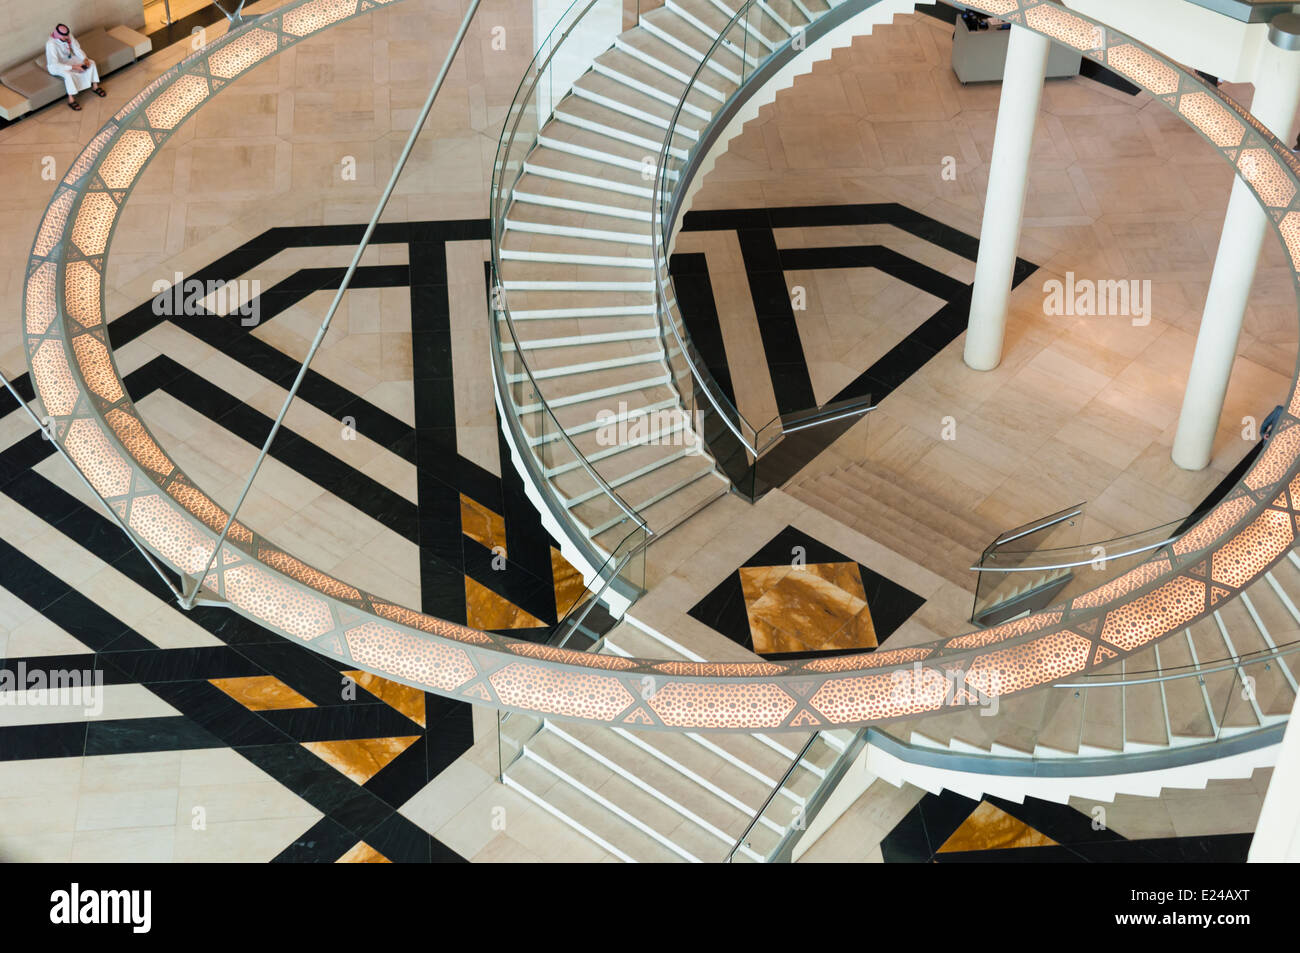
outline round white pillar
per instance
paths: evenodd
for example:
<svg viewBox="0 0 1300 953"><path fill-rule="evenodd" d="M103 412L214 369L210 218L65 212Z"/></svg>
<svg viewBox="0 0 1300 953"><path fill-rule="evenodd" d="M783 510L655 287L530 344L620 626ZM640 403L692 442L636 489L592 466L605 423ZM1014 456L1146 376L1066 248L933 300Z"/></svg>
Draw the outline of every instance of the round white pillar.
<svg viewBox="0 0 1300 953"><path fill-rule="evenodd" d="M1176 466L1195 471L1208 465L1222 412L1244 316L1268 222L1266 213L1241 179L1234 180L1187 383L1171 456ZM1300 101L1300 15L1282 13L1270 24L1269 43L1263 46L1256 67L1251 111L1267 129L1289 144L1291 129Z"/></svg>
<svg viewBox="0 0 1300 953"><path fill-rule="evenodd" d="M976 370L991 370L1000 363L1007 313L1025 201L1030 158L1051 41L1046 37L1014 24L1010 33L982 224L964 353L965 363Z"/></svg>

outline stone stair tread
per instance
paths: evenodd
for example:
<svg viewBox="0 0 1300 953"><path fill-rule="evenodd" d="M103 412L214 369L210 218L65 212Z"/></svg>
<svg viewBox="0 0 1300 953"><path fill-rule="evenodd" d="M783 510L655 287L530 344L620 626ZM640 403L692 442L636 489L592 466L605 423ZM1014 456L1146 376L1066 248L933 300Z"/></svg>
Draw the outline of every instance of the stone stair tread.
<svg viewBox="0 0 1300 953"><path fill-rule="evenodd" d="M658 70L620 49L610 49L596 58L596 62L615 71L619 74L670 96L677 102L686 87L685 83ZM698 89L693 87L686 100L688 104L710 114L723 104L708 96ZM699 116L683 108L679 121L688 127L697 128L702 122ZM629 93L641 96L635 103L638 108L642 107L646 98L658 102L663 101L620 83ZM666 118L670 118L676 107L663 103L669 109ZM626 93L616 98L631 102Z"/></svg>
<svg viewBox="0 0 1300 953"><path fill-rule="evenodd" d="M671 447L656 447L661 460L677 457L645 474L619 486L615 489L628 505L639 512L647 500L695 475L708 471L712 465L708 458L692 454L678 456L683 448ZM570 512L577 519L589 526L594 526L618 514L618 508L608 497L602 496L574 507ZM598 463L593 466L604 476Z"/></svg>
<svg viewBox="0 0 1300 953"><path fill-rule="evenodd" d="M528 367L536 375L543 372L553 372L607 360L619 360L658 355L660 351L658 339L653 338L635 338L631 339L540 348L525 349L524 354Z"/></svg>
<svg viewBox="0 0 1300 953"><path fill-rule="evenodd" d="M684 818L670 806L545 729L529 741L529 747L538 756L581 782L594 792L665 838L671 834L673 842L701 861L714 860L720 853L721 842L707 831L692 823L682 826ZM636 827L595 800L589 800L592 811L606 814L629 828Z"/></svg>
<svg viewBox="0 0 1300 953"><path fill-rule="evenodd" d="M682 858L642 831L627 823L592 800L580 790L558 779L544 767L528 758L523 756L506 771L511 780L526 788L553 808L637 862L650 863L681 862Z"/></svg>
<svg viewBox="0 0 1300 953"><path fill-rule="evenodd" d="M672 527L682 518L713 499L728 492L730 484L717 475L704 475L669 497L654 504L640 513L641 518L657 533L663 533ZM609 530L597 536L598 545L616 545L617 541Z"/></svg>
<svg viewBox="0 0 1300 953"><path fill-rule="evenodd" d="M626 44L635 48L668 67L690 76L694 76L701 62L699 58L689 55L642 27L623 33L621 38ZM699 81L724 95L728 95L736 89L736 84L715 72L706 69L700 74Z"/></svg>
<svg viewBox="0 0 1300 953"><path fill-rule="evenodd" d="M684 20L668 7L660 7L642 16L642 21L649 23L694 51L694 55L701 59L709 52L716 34L711 38ZM741 60L737 54L729 50L722 49L714 51L713 63L737 76L741 75ZM711 70L706 75L719 75Z"/></svg>
<svg viewBox="0 0 1300 953"><path fill-rule="evenodd" d="M563 723L557 728L620 768L623 772L634 775L659 793L734 840L746 827L751 815L718 796L689 777L608 728ZM686 765L697 773L706 772L717 766L704 763L705 759L696 757L694 765ZM730 845L719 842L721 853Z"/></svg>
<svg viewBox="0 0 1300 953"><path fill-rule="evenodd" d="M1169 741L1165 720L1165 701L1158 683L1139 683L1124 687L1125 738L1127 742L1148 745L1165 746ZM1126 672L1129 679L1134 680L1146 678L1156 673L1158 667L1153 648L1148 648L1129 657L1126 663Z"/></svg>
<svg viewBox="0 0 1300 953"><path fill-rule="evenodd" d="M719 35L728 25L732 18L708 0L675 0L677 5L691 14L710 29L714 36ZM737 46L745 49L747 54L762 59L770 53L766 46L756 45L758 41L750 35L747 45L743 45L745 34L737 23L727 35ZM787 38L770 16L764 15L754 16L755 27L764 37L775 42L782 42Z"/></svg>
<svg viewBox="0 0 1300 953"><path fill-rule="evenodd" d="M941 535L889 506L860 500L858 491L849 486L822 479L815 479L787 488L789 494L869 536L918 564L927 565L935 572L965 588L973 590L976 580L968 567L974 562L967 562L964 569L954 568L951 542ZM946 554L944 559L930 559L937 553Z"/></svg>
<svg viewBox="0 0 1300 953"><path fill-rule="evenodd" d="M625 109L619 110L614 105L581 96L568 96L557 113L618 130L640 138L657 142L656 156L661 148L667 129ZM621 73L665 89L658 86L659 81L675 87L673 94L677 95L682 85L676 80L621 51L609 51L617 54L618 59L611 61L611 66ZM688 131L689 125L680 122L674 129L672 146L677 149L688 151L697 141ZM619 88L611 88L608 96L621 102L627 91L637 92L614 81ZM626 67L627 63L635 63L638 68L634 71ZM595 92L592 84L588 83L582 87ZM712 105L721 105L715 100ZM644 104L637 102L637 108ZM595 75L610 79L601 74Z"/></svg>
<svg viewBox="0 0 1300 953"><path fill-rule="evenodd" d="M652 258L652 247L649 243L651 222L605 216L597 213L535 204L514 202L507 216L507 228L500 247L512 250L562 252L573 254ZM557 234L531 230L533 228L548 228L558 230L586 230L596 235ZM641 240L631 241L621 239L623 235L641 236Z"/></svg>
<svg viewBox="0 0 1300 953"><path fill-rule="evenodd" d="M642 177L640 170L628 169L596 159L575 155L540 144L529 153L527 161L530 167L548 170L559 170L620 186L646 190L652 186L652 181ZM609 193L636 199L640 201L649 201L636 193L621 192L613 189L599 189L588 184L595 194L603 195Z"/></svg>
<svg viewBox="0 0 1300 953"><path fill-rule="evenodd" d="M526 170L515 185L514 191L525 195L547 197L559 200L607 206L617 210L648 212L650 208L650 199L578 182L569 181ZM633 230L631 226L639 224L637 220L618 216L607 216L600 220L611 228L616 221L620 230ZM537 208L543 207L530 202L516 201L515 208L525 208L529 210L523 216L529 218Z"/></svg>

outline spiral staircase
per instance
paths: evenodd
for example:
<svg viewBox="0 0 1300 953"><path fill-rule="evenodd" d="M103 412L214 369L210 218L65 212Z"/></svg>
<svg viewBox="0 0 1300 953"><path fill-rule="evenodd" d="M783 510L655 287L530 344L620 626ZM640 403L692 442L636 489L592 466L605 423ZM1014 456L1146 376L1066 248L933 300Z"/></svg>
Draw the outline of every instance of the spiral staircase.
<svg viewBox="0 0 1300 953"><path fill-rule="evenodd" d="M736 736L668 735L537 720L501 780L623 861L770 860L790 838L790 814L801 815L840 778L849 759L865 758L870 778L1019 800L1030 794L1064 802L1073 794L1109 800L1119 793L1158 794L1164 785L1200 787L1213 778L1245 776L1268 760L1296 700L1300 615L1300 560L1293 553L1244 594L1178 635L1074 682L945 714L860 732ZM716 135L723 107L773 54L799 49L824 16L845 4L809 0L751 0L752 19L716 0L668 0L598 54L540 127L512 189L497 198L503 210L497 235L498 281L510 306L498 312L498 340L526 366L505 381L532 385L516 417L534 468L575 527L605 557L621 540L617 496L660 533L728 490L728 480L709 453L683 451L680 438L700 422L679 414L642 444L600 442L601 426L687 406L677 360L684 328L656 291L655 268L664 266L653 224L656 174L668 191L681 188L679 168ZM635 618L635 610L600 644L607 655L699 659ZM886 3L856 14L851 35L860 35L914 4ZM541 407L549 407L559 427L528 429ZM563 440L571 457L556 465L545 452ZM592 485L578 454L606 485Z"/></svg>
<svg viewBox="0 0 1300 953"><path fill-rule="evenodd" d="M580 76L556 77L552 65L574 65L569 38L592 9L623 14L611 0L578 0L544 44L512 106L493 184L493 265L500 299L492 340L494 376L512 459L546 522L585 552L588 578L604 581L555 630L567 639L609 607L612 625L587 642L600 656L508 639L393 606L303 563L233 519L188 480L136 416L104 334L103 265L119 211L153 152L207 96L278 51L364 9L327 0L291 0L273 16L244 26L175 65L125 106L73 163L48 207L30 257L23 313L32 383L50 420L48 434L179 598L172 578L259 623L328 657L422 689L507 710L498 739L519 738L518 758L502 763L503 780L627 860L663 850L680 859L774 859L792 844L790 811L815 824L851 767L861 776L1012 797L1154 793L1164 785L1195 786L1267 765L1296 694L1294 654L1300 646L1300 562L1292 551L1300 521L1300 386L1251 470L1210 513L1139 566L1065 603L1006 623L880 654L769 665L701 661L623 608L637 595L624 573L644 547L729 486L694 432L723 426L761 446L710 390L677 316L665 265L677 214L717 148L774 91L832 48L914 6L910 0L844 0L831 6L752 0L734 14L719 0L670 4L596 50L583 46ZM1276 220L1300 221L1300 163L1243 109L1170 61L1047 0L980 0L979 8L1022 15L1026 23L1140 80L1235 163L1232 135L1249 144L1238 173ZM640 423L652 407L679 412L654 419L653 440L607 439L610 423ZM773 725L796 735L737 734L721 741L693 730L745 731ZM1009 681L982 697L966 666ZM1300 228L1278 227L1300 277ZM801 733L806 725L872 725L855 732ZM1258 184L1271 171L1287 189ZM531 113L536 134L516 135Z"/></svg>

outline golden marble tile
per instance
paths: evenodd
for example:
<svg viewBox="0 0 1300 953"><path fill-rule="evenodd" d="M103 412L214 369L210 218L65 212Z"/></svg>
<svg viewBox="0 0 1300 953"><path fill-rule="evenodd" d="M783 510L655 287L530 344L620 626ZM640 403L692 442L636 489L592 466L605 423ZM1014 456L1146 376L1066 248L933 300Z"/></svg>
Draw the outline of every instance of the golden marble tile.
<svg viewBox="0 0 1300 953"><path fill-rule="evenodd" d="M335 863L391 863L391 861L362 840L338 859Z"/></svg>
<svg viewBox="0 0 1300 953"><path fill-rule="evenodd" d="M739 570L754 647L759 654L875 647L878 643L857 565L853 563L823 563L796 568L789 566L765 567L743 567Z"/></svg>
<svg viewBox="0 0 1300 953"><path fill-rule="evenodd" d="M422 727L427 728L425 701L424 693L419 689L396 682L368 672L355 670L341 673L352 678L359 686L400 712Z"/></svg>
<svg viewBox="0 0 1300 953"><path fill-rule="evenodd" d="M418 736L303 743L305 748L359 784L364 784L417 740Z"/></svg>
<svg viewBox="0 0 1300 953"><path fill-rule="evenodd" d="M1056 842L988 802L982 801L977 807L939 849L939 853L1027 847L1055 846Z"/></svg>
<svg viewBox="0 0 1300 953"><path fill-rule="evenodd" d="M239 677L209 680L213 685L249 709L256 711L315 707L312 702L274 676Z"/></svg>
<svg viewBox="0 0 1300 953"><path fill-rule="evenodd" d="M567 613L583 596L587 588L581 573L566 560L555 547L551 547L551 561L557 613L557 618L563 618Z"/></svg>
<svg viewBox="0 0 1300 953"><path fill-rule="evenodd" d="M506 547L506 536L504 518L461 492L460 499L462 533L490 549L500 548L504 554Z"/></svg>
<svg viewBox="0 0 1300 953"><path fill-rule="evenodd" d="M485 630L543 627L547 624L467 576L465 580L467 623L470 627Z"/></svg>

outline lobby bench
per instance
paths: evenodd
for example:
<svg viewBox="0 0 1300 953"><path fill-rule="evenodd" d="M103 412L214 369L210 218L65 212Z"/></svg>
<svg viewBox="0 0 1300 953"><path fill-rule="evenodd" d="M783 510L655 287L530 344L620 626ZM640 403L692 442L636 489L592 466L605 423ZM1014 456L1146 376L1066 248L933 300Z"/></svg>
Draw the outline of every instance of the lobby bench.
<svg viewBox="0 0 1300 953"><path fill-rule="evenodd" d="M37 57L22 63L0 74L0 82L6 89L0 96L0 116L6 119L13 119L27 112L41 108L65 95L63 80L46 71L44 53ZM111 32L99 27L76 37L86 55L95 61L101 78L135 61L139 51L147 40L138 33L116 26Z"/></svg>

